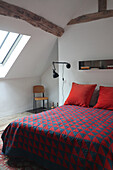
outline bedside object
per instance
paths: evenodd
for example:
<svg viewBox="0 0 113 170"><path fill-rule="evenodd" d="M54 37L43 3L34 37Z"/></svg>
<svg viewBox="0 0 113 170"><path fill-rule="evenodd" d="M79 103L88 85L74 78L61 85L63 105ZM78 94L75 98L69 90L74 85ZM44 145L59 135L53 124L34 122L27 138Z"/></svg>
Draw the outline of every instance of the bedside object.
<svg viewBox="0 0 113 170"><path fill-rule="evenodd" d="M113 69L113 65L109 65L108 64L107 69Z"/></svg>
<svg viewBox="0 0 113 170"><path fill-rule="evenodd" d="M88 66L81 66L81 70L87 70L91 68Z"/></svg>
<svg viewBox="0 0 113 170"><path fill-rule="evenodd" d="M52 102L51 109L55 108L54 103L55 102Z"/></svg>

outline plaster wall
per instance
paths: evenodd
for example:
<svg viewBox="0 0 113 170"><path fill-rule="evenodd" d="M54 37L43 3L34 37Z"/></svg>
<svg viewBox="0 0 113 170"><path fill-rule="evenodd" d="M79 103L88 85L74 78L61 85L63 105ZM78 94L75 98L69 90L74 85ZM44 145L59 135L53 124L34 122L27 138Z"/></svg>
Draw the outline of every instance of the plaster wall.
<svg viewBox="0 0 113 170"><path fill-rule="evenodd" d="M32 109L33 105L33 90L32 90L34 85L39 84L40 84L40 78L38 77L32 77L34 78L30 78L12 79L6 79L8 80L1 79L0 82L0 117L3 117L9 115L17 114L24 111Z"/></svg>
<svg viewBox="0 0 113 170"><path fill-rule="evenodd" d="M88 70L84 71L78 69L78 61L91 60L113 59L113 18L108 18L110 19L104 19L92 22L69 26L66 29L64 34L61 38L60 37L58 42L59 52L59 61L66 61L70 63L71 65L71 69L64 69L64 84L63 86L62 75L62 69L63 68L59 67L60 76L59 81L59 99L60 105L62 105L67 97L70 91L72 83L73 82L86 84L97 83L98 86L102 85L109 86L113 86L113 70Z"/></svg>

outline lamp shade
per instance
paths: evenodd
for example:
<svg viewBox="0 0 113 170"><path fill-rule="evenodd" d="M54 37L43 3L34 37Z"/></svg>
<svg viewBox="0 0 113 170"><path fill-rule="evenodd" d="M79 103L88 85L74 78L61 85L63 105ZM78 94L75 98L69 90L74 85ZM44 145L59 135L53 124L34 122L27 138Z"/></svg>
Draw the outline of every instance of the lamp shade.
<svg viewBox="0 0 113 170"><path fill-rule="evenodd" d="M55 78L59 77L59 74L57 72L56 73L54 69L53 71L53 78Z"/></svg>

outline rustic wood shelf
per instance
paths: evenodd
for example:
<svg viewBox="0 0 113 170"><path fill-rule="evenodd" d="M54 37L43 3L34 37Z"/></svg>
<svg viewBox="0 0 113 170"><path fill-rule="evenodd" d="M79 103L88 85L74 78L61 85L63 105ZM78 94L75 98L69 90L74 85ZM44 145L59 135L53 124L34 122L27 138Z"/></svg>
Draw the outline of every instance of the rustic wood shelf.
<svg viewBox="0 0 113 170"><path fill-rule="evenodd" d="M91 60L83 61L79 61L79 70L94 70L105 69L109 70L107 69L113 69L113 59L108 59L110 60Z"/></svg>

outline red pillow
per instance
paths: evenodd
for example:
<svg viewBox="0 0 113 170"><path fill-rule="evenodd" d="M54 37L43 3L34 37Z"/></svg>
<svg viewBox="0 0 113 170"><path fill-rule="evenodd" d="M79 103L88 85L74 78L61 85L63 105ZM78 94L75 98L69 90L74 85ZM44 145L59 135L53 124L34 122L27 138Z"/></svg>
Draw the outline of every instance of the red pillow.
<svg viewBox="0 0 113 170"><path fill-rule="evenodd" d="M89 104L93 93L96 86L96 84L91 85L85 84L87 85L82 84L84 85L80 84L77 84L73 82L72 85L72 87L69 95L64 104L65 105L77 105L85 107L89 107Z"/></svg>
<svg viewBox="0 0 113 170"><path fill-rule="evenodd" d="M104 109L113 110L113 87L108 87L100 86L99 97L97 103L94 107L95 108L99 108Z"/></svg>

